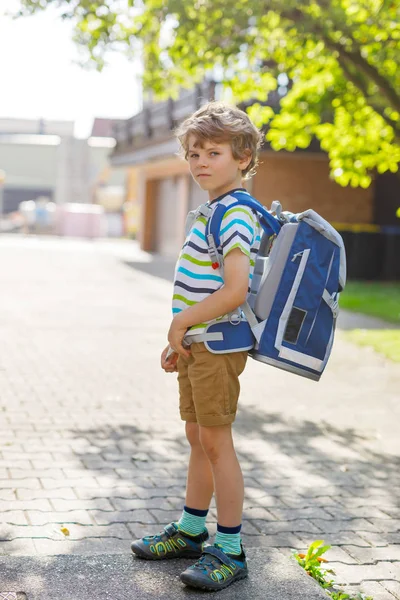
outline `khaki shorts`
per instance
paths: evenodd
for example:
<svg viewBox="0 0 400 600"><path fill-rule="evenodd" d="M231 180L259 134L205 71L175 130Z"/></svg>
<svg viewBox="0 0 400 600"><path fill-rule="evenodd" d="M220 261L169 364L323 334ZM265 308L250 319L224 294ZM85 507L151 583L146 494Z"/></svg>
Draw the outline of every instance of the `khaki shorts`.
<svg viewBox="0 0 400 600"><path fill-rule="evenodd" d="M222 354L214 354L208 351L203 343L191 343L191 354L188 359L180 355L177 364L180 401L180 412L182 420L190 422L195 422L203 426L216 426L232 423L235 419L240 389L239 376L243 371L247 360L247 351Z"/></svg>

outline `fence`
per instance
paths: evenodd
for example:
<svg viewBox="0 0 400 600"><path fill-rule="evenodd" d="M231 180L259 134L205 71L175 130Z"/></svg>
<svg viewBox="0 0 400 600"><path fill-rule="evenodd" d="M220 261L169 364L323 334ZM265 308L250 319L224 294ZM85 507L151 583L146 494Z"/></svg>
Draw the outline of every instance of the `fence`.
<svg viewBox="0 0 400 600"><path fill-rule="evenodd" d="M348 278L358 280L371 280L400 281L400 227L390 226L360 225L344 226L336 223L335 226L342 236L346 248Z"/></svg>

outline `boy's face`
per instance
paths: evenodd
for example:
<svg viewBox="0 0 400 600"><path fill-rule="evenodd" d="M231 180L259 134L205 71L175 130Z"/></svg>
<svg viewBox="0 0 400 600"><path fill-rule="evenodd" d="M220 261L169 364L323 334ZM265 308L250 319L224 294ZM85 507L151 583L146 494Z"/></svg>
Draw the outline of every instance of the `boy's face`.
<svg viewBox="0 0 400 600"><path fill-rule="evenodd" d="M250 162L250 157L238 160L233 157L230 142L218 142L209 140L201 144L194 135L190 135L189 140L188 162L191 174L202 189L208 191L210 200L218 197L234 188L241 187L242 181L242 172Z"/></svg>

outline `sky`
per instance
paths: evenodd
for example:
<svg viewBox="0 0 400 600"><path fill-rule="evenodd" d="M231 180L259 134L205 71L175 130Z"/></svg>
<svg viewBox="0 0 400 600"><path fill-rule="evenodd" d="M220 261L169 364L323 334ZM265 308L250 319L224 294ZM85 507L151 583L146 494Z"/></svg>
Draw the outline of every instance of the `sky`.
<svg viewBox="0 0 400 600"><path fill-rule="evenodd" d="M100 73L82 68L73 61L79 60L80 55L72 39L72 24L61 20L54 9L29 17L13 20L4 14L18 7L18 0L0 0L0 118L34 118L70 120L75 121L75 136L80 137L87 137L90 133L94 117L128 118L139 111L141 103L141 95L138 80L139 64L119 54L110 54L108 58L109 65Z"/></svg>

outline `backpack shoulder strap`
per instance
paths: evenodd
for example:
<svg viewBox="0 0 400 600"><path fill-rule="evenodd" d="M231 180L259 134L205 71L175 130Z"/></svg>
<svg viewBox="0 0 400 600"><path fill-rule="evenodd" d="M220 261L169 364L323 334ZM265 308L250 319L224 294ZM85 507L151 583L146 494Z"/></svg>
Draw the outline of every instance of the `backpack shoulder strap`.
<svg viewBox="0 0 400 600"><path fill-rule="evenodd" d="M241 205L247 206L252 209L259 214L260 219L260 224L265 232L269 235L272 235L273 233L278 234L281 228L281 224L278 219L273 216L261 203L254 198L247 192L239 191L232 194L237 200L237 203Z"/></svg>
<svg viewBox="0 0 400 600"><path fill-rule="evenodd" d="M236 199L236 202L228 206L221 204L218 205L209 219L208 218L206 229L206 238L208 242L210 233L213 237L216 248L220 247L220 229L223 218L226 212L236 206L246 206L250 208L259 215L260 224L263 229L269 236L273 234L278 234L281 228L280 222L259 202L248 193L243 191L233 192L232 196Z"/></svg>

